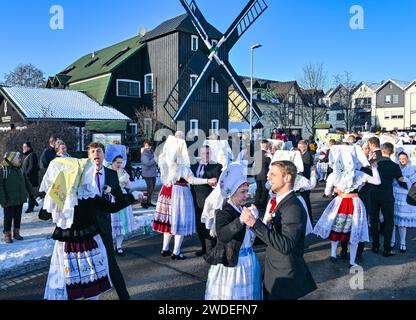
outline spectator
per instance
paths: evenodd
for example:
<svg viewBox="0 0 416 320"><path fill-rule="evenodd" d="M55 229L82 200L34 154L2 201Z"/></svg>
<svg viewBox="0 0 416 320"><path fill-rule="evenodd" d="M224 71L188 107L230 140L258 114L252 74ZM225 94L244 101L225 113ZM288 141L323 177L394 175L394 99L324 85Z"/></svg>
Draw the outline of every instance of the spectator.
<svg viewBox="0 0 416 320"><path fill-rule="evenodd" d="M49 147L45 149L44 150L40 158L40 160L41 168L46 171L48 167L50 162L56 157L55 144L58 139L54 136L51 136L49 140Z"/></svg>
<svg viewBox="0 0 416 320"><path fill-rule="evenodd" d="M282 128L278 128L276 134L274 134L274 139L279 140L286 142L290 141L289 140L284 131Z"/></svg>
<svg viewBox="0 0 416 320"><path fill-rule="evenodd" d="M147 188L147 202L142 204L142 208L155 207L155 205L151 203L151 199L155 188L157 173L157 164L155 158L154 152L152 149L152 143L148 140L144 140L144 146L142 150L141 160L142 166L142 176L146 182Z"/></svg>
<svg viewBox="0 0 416 320"><path fill-rule="evenodd" d="M67 147L64 141L63 141L59 139L56 142L55 147L56 157L71 157L67 152Z"/></svg>
<svg viewBox="0 0 416 320"><path fill-rule="evenodd" d="M315 155L317 151L317 142L316 144L315 140L313 136L310 136L309 141L309 145L308 143L309 149L312 155Z"/></svg>
<svg viewBox="0 0 416 320"><path fill-rule="evenodd" d="M349 135L347 139L347 143L350 145L354 145L356 141L356 137L353 135Z"/></svg>
<svg viewBox="0 0 416 320"><path fill-rule="evenodd" d="M31 189L36 189L39 185L39 165L37 156L34 152L31 146L30 142L25 142L23 145L23 152L24 158L22 167L23 173L25 176L27 183L29 183ZM33 195L29 196L28 203L28 208L25 213L33 212L34 208L39 205L36 200Z"/></svg>
<svg viewBox="0 0 416 320"><path fill-rule="evenodd" d="M4 210L4 229L3 231L5 243L12 243L12 223L13 225L13 238L17 240L24 240L20 235L20 228L23 203L25 203L27 198L25 179L21 169L22 163L20 152L6 152L0 167L0 179L3 183L0 183L0 204Z"/></svg>
<svg viewBox="0 0 416 320"><path fill-rule="evenodd" d="M290 135L288 140L292 142L294 148L296 148L298 145L299 141L303 140L302 139L302 137L300 135L298 130L292 130L292 131L291 135Z"/></svg>

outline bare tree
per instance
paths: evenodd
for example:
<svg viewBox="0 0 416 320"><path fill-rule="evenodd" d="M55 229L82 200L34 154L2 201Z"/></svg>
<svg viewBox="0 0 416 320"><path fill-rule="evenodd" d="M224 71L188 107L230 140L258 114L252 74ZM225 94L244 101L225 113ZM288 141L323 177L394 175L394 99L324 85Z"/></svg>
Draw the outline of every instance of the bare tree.
<svg viewBox="0 0 416 320"><path fill-rule="evenodd" d="M281 101L287 100L283 96L276 93L276 88L272 87L266 88L257 88L257 94L261 95L262 100L267 102L272 105L270 110L263 112L263 117L268 117L267 121L271 121L274 127L286 127L287 123L287 109Z"/></svg>
<svg viewBox="0 0 416 320"><path fill-rule="evenodd" d="M45 82L44 72L31 64L20 64L12 71L4 75L5 83L6 85L26 87L35 87L39 88L44 86Z"/></svg>
<svg viewBox="0 0 416 320"><path fill-rule="evenodd" d="M355 110L352 99L353 91L356 86L356 84L352 79L351 73L350 73L345 70L343 74L339 74L334 76L334 84L338 89L337 93L338 97L337 98L339 106L344 114L344 119L347 132L350 131L354 122L355 116L356 118Z"/></svg>
<svg viewBox="0 0 416 320"><path fill-rule="evenodd" d="M315 125L322 122L325 120L325 116L327 112L327 108L321 103L321 99L323 96L323 90L327 84L327 73L325 70L323 62L315 64L309 63L302 68L303 74L302 78L299 81L300 86L305 90L303 92L306 99L306 108L303 109L303 118L305 127L311 132L315 133Z"/></svg>
<svg viewBox="0 0 416 320"><path fill-rule="evenodd" d="M139 134L144 138L149 139L153 139L155 135L155 133L158 129L162 128L162 124L157 120L157 116L155 112L153 110L146 107L140 107L135 113L136 118L139 129Z"/></svg>

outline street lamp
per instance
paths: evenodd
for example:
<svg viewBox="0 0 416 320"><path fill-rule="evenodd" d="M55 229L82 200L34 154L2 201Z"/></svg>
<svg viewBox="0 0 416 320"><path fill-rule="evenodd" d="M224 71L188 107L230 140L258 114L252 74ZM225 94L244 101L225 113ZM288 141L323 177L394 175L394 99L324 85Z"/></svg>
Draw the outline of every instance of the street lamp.
<svg viewBox="0 0 416 320"><path fill-rule="evenodd" d="M253 81L254 63L254 50L263 46L260 44L256 44L250 47L251 54L251 84L250 89L251 87L250 98L250 141L252 141L252 116L253 98Z"/></svg>

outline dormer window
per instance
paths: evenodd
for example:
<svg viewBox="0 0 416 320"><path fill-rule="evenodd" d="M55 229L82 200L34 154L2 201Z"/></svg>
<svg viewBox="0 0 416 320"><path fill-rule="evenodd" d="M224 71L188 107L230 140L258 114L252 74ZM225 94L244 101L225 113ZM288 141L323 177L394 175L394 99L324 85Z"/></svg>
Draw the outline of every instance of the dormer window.
<svg viewBox="0 0 416 320"><path fill-rule="evenodd" d="M199 46L199 37L194 35L192 35L191 38L191 51L197 52L196 51L198 50Z"/></svg>

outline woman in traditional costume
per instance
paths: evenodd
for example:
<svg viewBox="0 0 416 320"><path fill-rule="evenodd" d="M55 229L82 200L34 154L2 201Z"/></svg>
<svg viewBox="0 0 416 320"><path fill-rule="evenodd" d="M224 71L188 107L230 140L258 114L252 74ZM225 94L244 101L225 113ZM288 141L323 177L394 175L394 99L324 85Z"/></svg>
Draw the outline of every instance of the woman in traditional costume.
<svg viewBox="0 0 416 320"><path fill-rule="evenodd" d="M215 185L216 179L208 179L196 178L193 174L190 168L190 162L185 140L181 138L182 134L178 132L173 136L169 136L165 143L158 163L161 174L162 188L159 194L153 221L153 230L164 234L163 245L161 255L165 257L170 255L173 260L182 260L187 258L181 252L181 247L184 237L196 233L195 210L192 196L189 184L197 185L208 184ZM170 241L174 236L174 248L173 252L169 249Z"/></svg>
<svg viewBox="0 0 416 320"><path fill-rule="evenodd" d="M116 243L116 251L117 255L123 256L124 252L122 249L122 245L124 237L135 230L135 221L133 213L132 206L129 206L116 213L111 214L112 230L113 237L115 237ZM123 169L123 157L120 155L114 158L111 165L111 169L116 171L118 176L121 189L124 194L128 194L128 191L131 187L130 177L128 173Z"/></svg>
<svg viewBox="0 0 416 320"><path fill-rule="evenodd" d="M205 259L211 266L209 270L205 296L205 300L262 300L262 291L261 268L257 257L252 247L255 239L254 233L242 222L240 218L243 208L248 198L248 189L249 185L245 174L246 168L243 164L237 163L232 163L220 176L220 187L223 204L222 208L215 213L215 234L217 237L217 244L207 255ZM258 216L257 211L253 208L253 212Z"/></svg>
<svg viewBox="0 0 416 320"><path fill-rule="evenodd" d="M394 200L395 198L394 208L394 225L391 243L391 248L395 247L396 233L396 227L400 236L400 253L406 253L406 234L407 228L416 228L416 206L409 205L406 200L407 199L408 191L402 187L394 180L393 184ZM408 186L409 190L416 181L416 169L409 161L409 157L406 152L399 149L397 160L401 168L404 179Z"/></svg>
<svg viewBox="0 0 416 320"><path fill-rule="evenodd" d="M368 167L369 163L362 150L357 146L348 146L340 145L331 147L330 160L330 165L332 165L334 172L328 176L327 183L325 190L325 195L330 196L334 189L339 195L332 200L317 223L313 232L322 238L331 240L331 255L330 259L333 263L337 261L337 248L340 241L349 241L350 245L350 267L356 266L356 256L359 242L369 242L367 213L364 204L358 195L359 190L367 183L375 185L379 185L381 182L376 163L371 166L372 176L360 171L362 167Z"/></svg>

